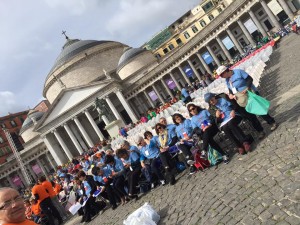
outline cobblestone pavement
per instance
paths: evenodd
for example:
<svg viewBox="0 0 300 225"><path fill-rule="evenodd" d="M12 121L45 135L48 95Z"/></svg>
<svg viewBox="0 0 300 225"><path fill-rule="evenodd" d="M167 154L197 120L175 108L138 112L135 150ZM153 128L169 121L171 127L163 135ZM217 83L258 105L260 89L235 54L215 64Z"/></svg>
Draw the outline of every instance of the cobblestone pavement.
<svg viewBox="0 0 300 225"><path fill-rule="evenodd" d="M266 73L263 77L261 94L271 100L272 108L271 113L281 125L276 130L270 134L268 124L263 124L268 134L265 139L257 143L254 151L244 156L233 155L231 161L228 165L219 164L218 168L213 167L205 171L190 175L183 173L177 177L178 181L174 186L159 187L144 196L136 202L131 202L114 210L108 209L102 214L97 216L90 224L120 224L133 211L148 201L161 215L160 225L167 224L173 225L178 224L188 225L199 224L211 225L216 224L224 224L228 225L235 224L300 224L300 153L299 149L300 141L300 46L300 37L292 34L282 40L280 46L273 54ZM69 224L78 224L80 220L78 217L70 221Z"/></svg>

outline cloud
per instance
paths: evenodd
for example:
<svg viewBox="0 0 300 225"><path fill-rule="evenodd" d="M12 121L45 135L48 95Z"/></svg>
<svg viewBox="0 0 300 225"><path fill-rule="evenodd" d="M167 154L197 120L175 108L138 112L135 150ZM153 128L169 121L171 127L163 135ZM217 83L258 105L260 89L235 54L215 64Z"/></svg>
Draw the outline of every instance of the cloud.
<svg viewBox="0 0 300 225"><path fill-rule="evenodd" d="M0 93L0 116L4 116L8 114L9 113L14 113L16 112L25 110L25 108L23 105L22 107L19 101L18 103L15 94L9 91L3 91L1 92Z"/></svg>
<svg viewBox="0 0 300 225"><path fill-rule="evenodd" d="M82 15L88 9L88 5L96 1L74 0L45 0L46 3L49 7L54 8L58 8L68 10L68 12L74 15Z"/></svg>

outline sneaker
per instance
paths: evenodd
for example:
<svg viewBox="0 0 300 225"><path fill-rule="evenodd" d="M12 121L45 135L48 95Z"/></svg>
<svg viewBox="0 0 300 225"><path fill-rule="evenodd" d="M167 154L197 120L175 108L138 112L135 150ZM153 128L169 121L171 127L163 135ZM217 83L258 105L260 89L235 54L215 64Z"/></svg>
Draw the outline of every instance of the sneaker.
<svg viewBox="0 0 300 225"><path fill-rule="evenodd" d="M271 125L270 130L273 131L278 127L278 125L275 121L274 123L270 125L270 127Z"/></svg>
<svg viewBox="0 0 300 225"><path fill-rule="evenodd" d="M155 187L155 183L151 183L151 189L154 189Z"/></svg>
<svg viewBox="0 0 300 225"><path fill-rule="evenodd" d="M238 148L238 151L240 155L242 155L246 154L245 149L243 148Z"/></svg>
<svg viewBox="0 0 300 225"><path fill-rule="evenodd" d="M265 137L265 133L266 132L263 131L259 132L258 138L261 139L263 139Z"/></svg>
<svg viewBox="0 0 300 225"><path fill-rule="evenodd" d="M164 186L166 184L165 180L160 180L161 185Z"/></svg>
<svg viewBox="0 0 300 225"><path fill-rule="evenodd" d="M244 142L243 145L244 148L246 152L250 152L251 148L251 146L248 142Z"/></svg>
<svg viewBox="0 0 300 225"><path fill-rule="evenodd" d="M190 169L190 173L189 174L191 175L195 173L196 173L197 169L196 170L195 166L191 166Z"/></svg>
<svg viewBox="0 0 300 225"><path fill-rule="evenodd" d="M194 160L188 160L187 163L188 165L193 166L195 162Z"/></svg>
<svg viewBox="0 0 300 225"><path fill-rule="evenodd" d="M223 159L224 164L228 164L229 162L229 158L226 154L225 156L224 154Z"/></svg>
<svg viewBox="0 0 300 225"><path fill-rule="evenodd" d="M201 151L201 156L199 157L204 158L208 157L207 156L206 152L205 151Z"/></svg>

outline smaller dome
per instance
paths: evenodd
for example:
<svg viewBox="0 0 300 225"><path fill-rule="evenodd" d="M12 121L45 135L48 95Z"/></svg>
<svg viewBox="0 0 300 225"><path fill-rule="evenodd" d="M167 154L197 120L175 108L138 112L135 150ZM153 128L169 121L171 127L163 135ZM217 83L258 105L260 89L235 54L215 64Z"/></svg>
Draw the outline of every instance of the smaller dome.
<svg viewBox="0 0 300 225"><path fill-rule="evenodd" d="M147 50L140 48L133 48L129 47L124 49L124 53L122 55L120 59L117 67L117 71L118 71L129 62L136 56L146 51L147 51Z"/></svg>
<svg viewBox="0 0 300 225"><path fill-rule="evenodd" d="M20 130L20 134L22 133L37 122L37 121L41 119L44 114L44 112L42 112L34 110L30 110L27 116L27 117L23 123L21 128Z"/></svg>

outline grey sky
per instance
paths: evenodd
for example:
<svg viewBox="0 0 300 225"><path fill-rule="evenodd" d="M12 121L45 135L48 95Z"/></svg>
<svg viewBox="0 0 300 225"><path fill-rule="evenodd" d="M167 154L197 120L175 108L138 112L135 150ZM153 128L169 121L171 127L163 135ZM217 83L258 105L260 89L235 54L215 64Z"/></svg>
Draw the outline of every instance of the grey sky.
<svg viewBox="0 0 300 225"><path fill-rule="evenodd" d="M25 0L11 0L7 1L3 0L0 3L0 80L0 116L4 116L9 112L13 113L34 107L42 98L42 92L45 79L61 49L65 41L64 37L61 34L62 30L67 30L67 35L71 38L101 40L112 40L124 43L132 47L136 47L140 46L161 30L174 21L184 13L198 4L201 0Z"/></svg>

